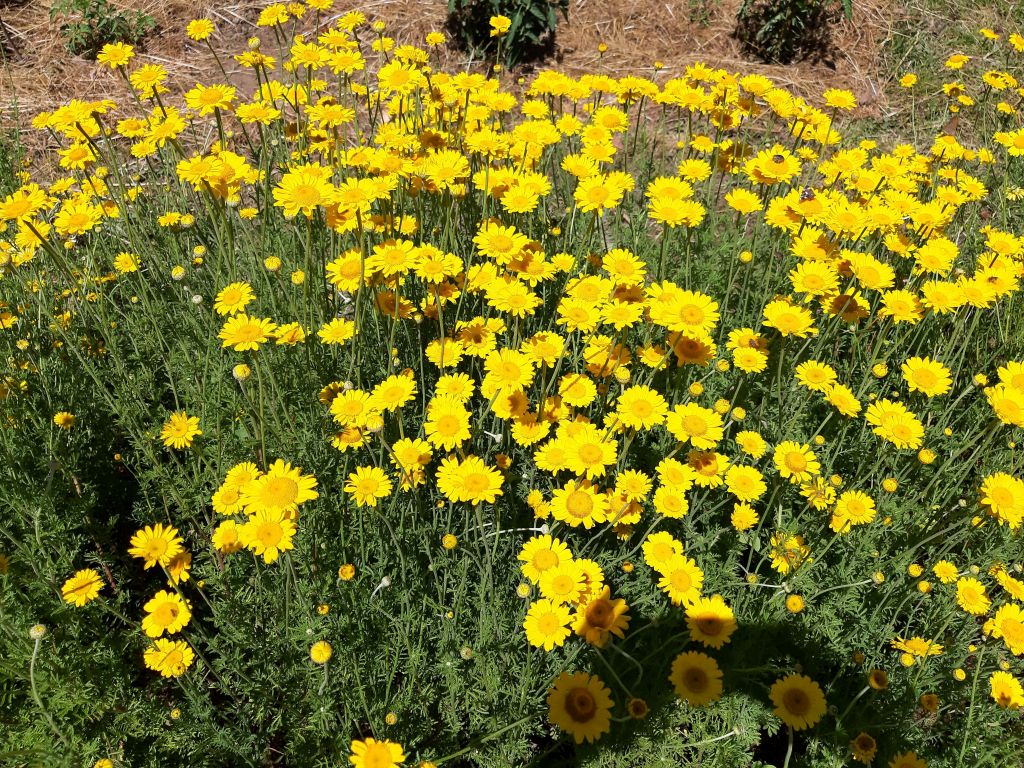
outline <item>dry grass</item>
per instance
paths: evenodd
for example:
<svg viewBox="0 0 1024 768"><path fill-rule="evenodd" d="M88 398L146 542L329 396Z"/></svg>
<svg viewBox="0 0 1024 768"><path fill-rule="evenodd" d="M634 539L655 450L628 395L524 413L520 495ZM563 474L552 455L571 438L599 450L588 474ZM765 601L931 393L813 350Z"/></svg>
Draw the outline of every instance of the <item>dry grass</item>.
<svg viewBox="0 0 1024 768"><path fill-rule="evenodd" d="M787 66L763 66L744 59L732 32L738 0L575 0L567 22L560 25L555 58L543 66L556 66L570 73L599 70L613 75L636 74L653 76L655 60L665 65L661 77L671 77L696 60L727 68L761 72L798 93L812 93L830 85L852 89L866 110L874 110L883 97L878 68L880 46L900 5L890 0L858 0L855 22L836 25L833 50L820 60ZM119 91L112 74L99 70L94 63L67 54L56 23L49 20L50 1L28 1L0 6L0 18L14 50L9 62L11 75L0 84L4 120L9 122L16 108L23 115L31 115L72 98L98 98ZM118 5L152 14L159 30L148 38L139 60L161 63L170 71L172 90L185 90L198 81L220 78L214 60L206 49L185 39L183 28L189 19L206 15L217 22L220 46L237 50L256 29L254 21L265 1L255 0L216 3L181 0L122 0ZM421 42L426 32L443 28L447 8L444 0L339 0L337 13L354 7L389 22L391 34L400 41ZM449 66L462 67L469 63L461 53L448 51ZM603 41L609 48L600 58L597 47Z"/></svg>
<svg viewBox="0 0 1024 768"><path fill-rule="evenodd" d="M31 0L0 8L0 18L15 49L8 61L11 74L0 83L3 117L9 120L15 108L24 116L31 115L73 98L94 99L108 96L122 89L112 74L97 67L95 63L69 54L59 33L60 20L50 22L49 11L52 2ZM254 19L263 3L256 0L247 0L230 4L197 2L186 0L130 0L116 5L150 14L157 23L157 30L146 38L145 49L139 52L139 61L159 63L168 69L173 90L187 89L199 81L212 79L217 71L213 57L205 47L186 39L183 29L188 20L206 15L215 20L220 30L222 46L237 48L255 31Z"/></svg>

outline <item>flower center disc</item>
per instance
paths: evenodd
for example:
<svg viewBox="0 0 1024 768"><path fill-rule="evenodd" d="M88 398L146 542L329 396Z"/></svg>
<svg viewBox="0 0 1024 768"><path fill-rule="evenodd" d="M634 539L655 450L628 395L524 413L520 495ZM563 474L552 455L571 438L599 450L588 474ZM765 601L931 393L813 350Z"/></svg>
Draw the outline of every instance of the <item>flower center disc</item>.
<svg viewBox="0 0 1024 768"><path fill-rule="evenodd" d="M695 693L703 692L707 688L709 680L705 671L697 667L691 667L684 672L683 677L683 682L687 689Z"/></svg>
<svg viewBox="0 0 1024 768"><path fill-rule="evenodd" d="M794 715L801 716L805 715L810 707L810 702L808 697L802 690L796 689L790 689L784 694L783 701L785 708Z"/></svg>
<svg viewBox="0 0 1024 768"><path fill-rule="evenodd" d="M576 688L569 692L566 697L565 704L566 711L575 722L586 722L592 719L596 713L596 703L591 693L586 688Z"/></svg>

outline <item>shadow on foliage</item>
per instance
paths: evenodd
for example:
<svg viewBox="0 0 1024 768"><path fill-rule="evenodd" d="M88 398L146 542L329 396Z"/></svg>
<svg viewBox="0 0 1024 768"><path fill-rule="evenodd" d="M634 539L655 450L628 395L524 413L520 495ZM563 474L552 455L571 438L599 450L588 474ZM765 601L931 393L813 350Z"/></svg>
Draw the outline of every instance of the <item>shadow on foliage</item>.
<svg viewBox="0 0 1024 768"><path fill-rule="evenodd" d="M556 56L556 28L559 15L567 20L568 0L553 0L541 3L530 0L521 0L501 7L499 11L513 18L513 27L501 46L502 64L509 66L530 66ZM460 50L493 60L498 52L498 38L491 37L490 17L498 12L493 4L474 0L450 0L445 29L454 45Z"/></svg>
<svg viewBox="0 0 1024 768"><path fill-rule="evenodd" d="M725 694L742 694L770 708L769 688L787 670L807 675L824 687L829 681L836 680L831 689L853 691L864 686L862 673L849 668L849 660L796 623L783 622L742 625L732 638L732 642L717 651L689 642L685 623L681 621L664 622L664 628L645 633L643 641L628 649L633 658L644 659L643 683L632 692L646 700L650 710L643 720L613 723L612 732L593 745L575 745L571 738L555 730L531 740L537 752L526 768L556 768L586 764L603 752L604 761L594 764L641 768L641 763L627 762L627 755L637 748L640 738L659 730L678 701L668 679L672 664L677 654L690 650L705 652L717 661L722 670ZM757 734L745 734L743 739L751 745L750 758L754 765L782 766L788 745L787 729L776 722L775 727L770 723ZM807 749L807 734L813 731L796 734L791 764L798 766ZM612 687L605 665L583 660L576 666L594 672ZM621 665L617 673L627 680L629 667ZM614 665L620 657L613 652L605 656ZM644 617L637 616L635 626L643 625ZM467 761L458 765L467 767L477 764ZM711 756L692 754L693 758Z"/></svg>

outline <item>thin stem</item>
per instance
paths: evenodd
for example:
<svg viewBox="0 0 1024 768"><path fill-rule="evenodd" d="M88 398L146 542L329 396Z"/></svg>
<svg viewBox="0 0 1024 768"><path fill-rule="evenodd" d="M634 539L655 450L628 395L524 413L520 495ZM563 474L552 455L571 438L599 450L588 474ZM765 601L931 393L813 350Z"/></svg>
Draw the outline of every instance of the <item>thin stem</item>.
<svg viewBox="0 0 1024 768"><path fill-rule="evenodd" d="M794 746L794 731L792 727L788 725L788 740L787 749L783 765L783 768L789 768Z"/></svg>
<svg viewBox="0 0 1024 768"><path fill-rule="evenodd" d="M63 733L57 726L52 717L43 704L37 689L34 673L34 668L42 640L42 636L35 640L29 668L30 686L33 699L45 718L50 728L66 748L69 744Z"/></svg>

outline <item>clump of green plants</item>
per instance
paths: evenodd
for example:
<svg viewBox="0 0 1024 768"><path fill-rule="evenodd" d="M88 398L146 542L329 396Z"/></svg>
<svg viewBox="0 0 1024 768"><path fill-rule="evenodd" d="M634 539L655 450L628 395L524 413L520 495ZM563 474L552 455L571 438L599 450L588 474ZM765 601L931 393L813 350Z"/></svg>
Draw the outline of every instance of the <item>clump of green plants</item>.
<svg viewBox="0 0 1024 768"><path fill-rule="evenodd" d="M0 133L0 194L7 195L20 185L18 170L23 158L23 148L16 133Z"/></svg>
<svg viewBox="0 0 1024 768"><path fill-rule="evenodd" d="M155 29L156 23L152 16L141 11L130 11L116 8L106 0L56 0L50 10L51 21L60 18L65 19L59 28L69 53L94 59L105 44L120 42L138 45L146 35Z"/></svg>
<svg viewBox="0 0 1024 768"><path fill-rule="evenodd" d="M745 52L767 63L787 64L826 52L829 46L831 26L840 17L840 4L833 0L744 0L738 12L735 34ZM852 18L852 0L841 0L841 12L848 18Z"/></svg>
<svg viewBox="0 0 1024 768"><path fill-rule="evenodd" d="M461 48L477 56L497 61L508 67L543 58L553 53L556 28L560 17L568 19L569 0L449 0L448 28ZM499 18L497 26L491 22Z"/></svg>

